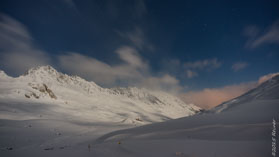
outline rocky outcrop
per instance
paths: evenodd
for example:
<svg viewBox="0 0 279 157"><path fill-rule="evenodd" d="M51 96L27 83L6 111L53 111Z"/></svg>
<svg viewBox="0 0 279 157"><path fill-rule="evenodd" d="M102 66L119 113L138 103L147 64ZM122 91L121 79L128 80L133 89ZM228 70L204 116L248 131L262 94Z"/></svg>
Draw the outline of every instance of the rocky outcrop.
<svg viewBox="0 0 279 157"><path fill-rule="evenodd" d="M33 97L37 99L39 99L39 97L36 93L32 92L28 93L26 93L25 96L26 98L30 98Z"/></svg>
<svg viewBox="0 0 279 157"><path fill-rule="evenodd" d="M50 96L50 98L57 99L57 97L51 89L50 88L49 89L47 85L43 83L44 84L35 84L29 83L29 87L30 85L33 89L37 90L42 93L46 94ZM30 95L25 96L27 95L24 96L28 97ZM35 92L33 95L34 97Z"/></svg>

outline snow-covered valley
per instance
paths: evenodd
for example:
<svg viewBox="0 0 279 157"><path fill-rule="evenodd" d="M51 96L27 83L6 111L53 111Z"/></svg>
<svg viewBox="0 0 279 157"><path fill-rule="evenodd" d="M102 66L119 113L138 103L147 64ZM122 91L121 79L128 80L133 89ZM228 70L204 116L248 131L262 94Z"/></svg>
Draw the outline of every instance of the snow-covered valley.
<svg viewBox="0 0 279 157"><path fill-rule="evenodd" d="M273 123L273 118L278 124L279 118L279 75L265 82L258 87L239 97L224 103L211 110L200 113L200 108L190 104L186 104L176 97L166 93L134 88L116 88L110 89L100 87L93 82L89 82L77 76L70 76L58 72L50 66L44 66L31 69L25 74L16 78L9 77L2 71L0 75L0 156L7 156L128 156L163 156L170 157L174 156L187 157L218 157L225 156L254 157L271 156L271 135Z"/></svg>

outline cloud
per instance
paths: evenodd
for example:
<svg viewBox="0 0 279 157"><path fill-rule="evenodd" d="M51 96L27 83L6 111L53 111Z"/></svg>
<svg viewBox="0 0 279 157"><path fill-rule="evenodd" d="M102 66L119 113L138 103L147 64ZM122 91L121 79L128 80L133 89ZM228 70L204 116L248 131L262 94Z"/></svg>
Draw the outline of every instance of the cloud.
<svg viewBox="0 0 279 157"><path fill-rule="evenodd" d="M157 90L166 91L170 93L179 93L182 89L182 88L179 83L179 79L178 81L175 77L168 75L170 74L165 74L157 77L151 76L150 76L143 79L138 85L147 88Z"/></svg>
<svg viewBox="0 0 279 157"><path fill-rule="evenodd" d="M203 108L207 109L212 108L224 102L239 96L256 87L265 81L266 81L276 75L279 75L279 73L272 73L263 76L258 79L257 81L253 81L234 85L228 85L223 87L217 88L206 88L202 90L198 91L191 91L186 93L180 94L180 98L187 103L193 103L202 108Z"/></svg>
<svg viewBox="0 0 279 157"><path fill-rule="evenodd" d="M252 27L250 26L246 28L244 32L249 38L248 42L247 42L246 46L250 48L255 48L265 44L279 44L279 20L277 20L269 27L263 33L259 34L259 30L258 28L254 26Z"/></svg>
<svg viewBox="0 0 279 157"><path fill-rule="evenodd" d="M76 53L71 52L65 55L59 56L59 62L62 69L69 73L81 76L88 80L92 80L98 84L109 87L114 86L122 86L120 85L129 86L133 86L142 87L155 90L166 90L172 92L178 92L181 88L178 80L174 77L166 73L161 74L156 76L150 72L150 68L146 61L140 56L136 49L127 46L123 46L116 50L115 54L116 53L121 61L121 63L114 65L110 65L104 62L98 60L92 57L86 56Z"/></svg>
<svg viewBox="0 0 279 157"><path fill-rule="evenodd" d="M260 30L257 26L254 26L250 25L252 26L247 26L244 30L244 35L248 37L253 38L257 36L259 34Z"/></svg>
<svg viewBox="0 0 279 157"><path fill-rule="evenodd" d="M145 71L149 68L147 64L143 62L142 58L139 55L136 50L128 46L124 46L116 50L117 55L123 62L117 65L112 66L104 62L98 60L92 57L85 56L78 53L71 52L65 55L59 56L59 62L61 67L68 72L81 76L89 80L93 80L97 83L104 85L109 86L116 84L119 80L125 80L129 82L133 82L137 80L142 78L142 73L141 75L140 69Z"/></svg>
<svg viewBox="0 0 279 157"><path fill-rule="evenodd" d="M177 59L167 59L162 61L161 64L163 69L170 72L178 77L186 78L184 77L186 77L190 79L195 77L199 76L199 74L206 71L207 72L209 72L220 67L223 64L216 58L210 58L212 59L207 59L194 61L184 62L184 63Z"/></svg>
<svg viewBox="0 0 279 157"><path fill-rule="evenodd" d="M21 74L30 68L36 66L41 65L50 64L51 61L49 56L43 51L35 47L32 43L32 38L30 34L23 24L4 14L0 14L0 52L1 50L0 57L0 61L2 66L9 71L11 71L17 75Z"/></svg>
<svg viewBox="0 0 279 157"><path fill-rule="evenodd" d="M221 65L221 63L215 58L211 59L209 59L201 60L193 62L188 62L184 63L184 68L189 69L206 69L204 68L211 69L215 69L220 67Z"/></svg>
<svg viewBox="0 0 279 157"><path fill-rule="evenodd" d="M125 60L126 63L122 63L122 64L114 66L112 66L104 62L98 60L94 58L71 52L65 55L63 55L59 56L59 63L62 69L72 74L78 75L88 80L92 80L97 83L103 85L107 86L111 86L117 83L118 80L125 80L131 82L135 81L140 78L142 77L138 70L137 71L136 67L130 64Z"/></svg>
<svg viewBox="0 0 279 157"><path fill-rule="evenodd" d="M225 101L229 100L243 94L249 90L255 87L255 83L253 82L248 82L250 83L245 83L237 85L231 85L219 88L206 88L200 91L193 92L189 92L181 95L182 100L183 100L188 103L193 103L197 105L202 108L208 109L216 106L220 104Z"/></svg>
<svg viewBox="0 0 279 157"><path fill-rule="evenodd" d="M137 26L133 32L131 32L127 33L126 36L133 44L139 48L143 48L144 44L144 34L142 30L138 27Z"/></svg>
<svg viewBox="0 0 279 157"><path fill-rule="evenodd" d="M127 46L125 46L120 48L116 51L116 52L122 60L126 62L128 64L134 67L137 67L142 68L146 66L143 62L138 53L135 49L132 48Z"/></svg>
<svg viewBox="0 0 279 157"><path fill-rule="evenodd" d="M148 42L146 37L143 31L140 27L137 26L131 31L126 32L116 31L120 36L121 37L129 41L132 45L141 50L145 48L149 50L153 50L154 48L154 46Z"/></svg>
<svg viewBox="0 0 279 157"><path fill-rule="evenodd" d="M189 78L192 78L198 76L198 72L206 70L206 71L210 71L214 69L216 69L220 67L222 63L218 61L217 57L212 59L208 59L200 60L193 62L186 62L183 64L183 68L184 68L186 72L186 76Z"/></svg>
<svg viewBox="0 0 279 157"><path fill-rule="evenodd" d="M233 64L232 67L231 67L234 72L240 71L241 70L247 67L248 65L248 63L244 62L237 62Z"/></svg>

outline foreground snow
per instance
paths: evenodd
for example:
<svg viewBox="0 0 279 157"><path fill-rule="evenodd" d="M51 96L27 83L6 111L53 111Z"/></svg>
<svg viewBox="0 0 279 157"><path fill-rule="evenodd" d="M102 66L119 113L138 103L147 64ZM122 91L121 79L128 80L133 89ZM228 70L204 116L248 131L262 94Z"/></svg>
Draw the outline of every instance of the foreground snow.
<svg viewBox="0 0 279 157"><path fill-rule="evenodd" d="M196 115L186 118L171 120L164 122L151 124L135 128L128 125L123 125L112 123L86 123L77 121L65 120L40 119L34 120L0 120L0 144L2 149L0 152L1 156L97 156L126 157L135 156L139 157L143 156L158 157L192 156L199 157L220 157L224 156L231 157L240 156L255 157L270 156L271 150L271 141L272 119L279 120L278 111L279 100L259 100L242 104L243 109L240 107L230 111L215 113L208 113ZM11 146L14 150L8 150ZM90 150L87 146L90 145Z"/></svg>

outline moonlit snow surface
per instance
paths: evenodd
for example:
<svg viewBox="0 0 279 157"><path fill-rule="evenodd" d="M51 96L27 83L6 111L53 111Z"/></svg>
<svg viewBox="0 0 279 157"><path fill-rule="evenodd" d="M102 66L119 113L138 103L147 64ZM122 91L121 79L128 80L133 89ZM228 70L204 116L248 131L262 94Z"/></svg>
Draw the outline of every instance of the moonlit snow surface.
<svg viewBox="0 0 279 157"><path fill-rule="evenodd" d="M62 155L73 156L92 156L95 150L95 140L101 136L112 131L139 126L156 122L160 122L177 118L193 115L201 110L193 104L186 104L179 99L167 93L132 87L126 88L116 88L110 89L100 87L93 82L89 82L77 76L70 76L58 72L50 66L44 66L31 69L23 75L13 78L7 75L2 70L0 73L0 150L1 156L58 156ZM88 144L90 148L89 152Z"/></svg>
<svg viewBox="0 0 279 157"><path fill-rule="evenodd" d="M262 157L271 155L271 137L273 119L279 123L279 76L276 76L241 96L226 102L208 111L197 113L200 109L193 105L189 105L172 96L165 93L149 91L145 89L131 88L122 88L106 89L98 86L92 82L88 82L78 77L71 77L57 72L49 66L32 69L24 75L17 78L12 78L1 72L0 140L1 156L99 156L140 157L144 156L173 157L177 156L190 157L243 157Z"/></svg>
<svg viewBox="0 0 279 157"><path fill-rule="evenodd" d="M219 157L225 156L230 157L236 156L245 157L254 157L271 156L271 133L273 129L273 119L277 122L276 124L278 127L279 115L279 76L277 75L254 89L239 97L220 105L213 109L197 115L159 123L123 130L112 132L101 137L96 140L99 156L114 156L112 152L114 151L118 153L118 156L178 156ZM121 147L116 145L115 141L122 141Z"/></svg>

